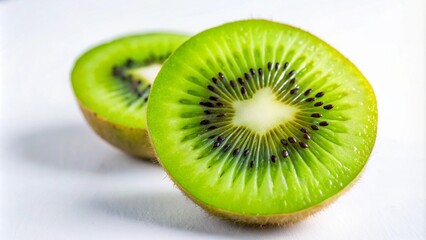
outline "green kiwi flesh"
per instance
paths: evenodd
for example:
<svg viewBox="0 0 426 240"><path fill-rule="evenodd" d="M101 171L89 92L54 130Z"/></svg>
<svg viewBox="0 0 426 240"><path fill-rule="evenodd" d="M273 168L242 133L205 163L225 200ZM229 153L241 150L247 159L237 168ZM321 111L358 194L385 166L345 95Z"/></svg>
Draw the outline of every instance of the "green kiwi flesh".
<svg viewBox="0 0 426 240"><path fill-rule="evenodd" d="M183 43L188 37L180 34L166 33L150 33L145 34L122 37L91 49L82 55L76 62L72 72L71 79L73 89L85 118L96 133L113 145L132 155L153 160L155 155L152 149L146 128L146 116L147 102L150 91L151 85L163 63L179 45Z"/></svg>
<svg viewBox="0 0 426 240"><path fill-rule="evenodd" d="M201 206L213 214L241 222L255 224L284 224L298 221L325 207L351 186L360 175L374 146L377 126L377 109L375 95L369 83L356 67L340 53L323 41L309 33L291 26L264 20L247 20L230 23L210 29L196 35L180 46L163 66L156 79L152 89L147 112L148 128L158 159L170 177L184 193Z"/></svg>

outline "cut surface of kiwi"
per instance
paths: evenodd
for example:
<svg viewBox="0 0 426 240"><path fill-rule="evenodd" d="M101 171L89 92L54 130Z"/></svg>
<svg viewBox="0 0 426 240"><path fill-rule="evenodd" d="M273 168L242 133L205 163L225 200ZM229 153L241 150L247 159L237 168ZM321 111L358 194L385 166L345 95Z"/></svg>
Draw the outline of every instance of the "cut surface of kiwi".
<svg viewBox="0 0 426 240"><path fill-rule="evenodd" d="M375 96L369 83L356 67L337 51L318 38L302 30L283 24L262 20L246 20L226 24L197 34L178 48L161 70L152 89L148 107L148 124L150 135L160 162L168 174L184 193L208 211L214 214L237 221L256 224L283 224L300 220L326 206L346 190L360 175L374 146L377 124L377 112Z"/></svg>
<svg viewBox="0 0 426 240"><path fill-rule="evenodd" d="M163 63L177 47L189 37L180 34L166 33L150 33L123 37L98 46L84 53L75 64L71 78L73 89L85 117L95 131L103 138L115 146L133 155L151 159L155 158L146 129L146 114L147 102L152 84Z"/></svg>

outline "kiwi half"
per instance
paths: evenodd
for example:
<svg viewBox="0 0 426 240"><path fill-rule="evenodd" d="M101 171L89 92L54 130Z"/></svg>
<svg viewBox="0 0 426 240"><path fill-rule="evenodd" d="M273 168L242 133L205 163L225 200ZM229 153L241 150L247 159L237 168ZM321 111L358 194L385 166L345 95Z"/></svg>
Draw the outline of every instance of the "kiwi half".
<svg viewBox="0 0 426 240"><path fill-rule="evenodd" d="M247 20L227 24L207 30L193 37L176 50L161 70L152 89L148 107L148 128L160 162L168 174L184 193L211 213L240 222L256 224L282 224L295 222L308 216L324 207L344 192L360 175L374 146L377 124L377 111L375 95L369 83L356 67L336 50L318 38L302 30L283 24L262 20Z"/></svg>
<svg viewBox="0 0 426 240"><path fill-rule="evenodd" d="M185 35L166 33L152 33L123 37L93 48L82 55L75 64L71 78L73 89L85 118L96 133L108 142L122 150L132 155L152 160L156 159L146 129L146 116L147 102L150 91L151 85L164 62L177 47L189 38Z"/></svg>

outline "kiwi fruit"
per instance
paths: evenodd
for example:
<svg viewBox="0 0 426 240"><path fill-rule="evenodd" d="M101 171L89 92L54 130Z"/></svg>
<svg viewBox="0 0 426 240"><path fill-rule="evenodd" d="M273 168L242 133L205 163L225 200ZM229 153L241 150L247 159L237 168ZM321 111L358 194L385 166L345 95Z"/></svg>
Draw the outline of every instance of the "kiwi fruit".
<svg viewBox="0 0 426 240"><path fill-rule="evenodd" d="M146 116L147 102L153 80L164 62L178 46L184 42L188 37L180 34L166 33L149 33L119 38L91 49L82 55L76 62L71 75L72 86L80 107L86 120L97 134L108 142L127 153L139 157L155 161L155 157L146 128Z"/></svg>
<svg viewBox="0 0 426 240"><path fill-rule="evenodd" d="M323 41L307 32L291 26L264 20L245 20L226 24L199 33L180 46L163 66L156 79L152 89L147 112L148 129L158 158L167 173L179 188L195 202L212 214L243 223L261 225L278 225L296 222L324 208L349 188L359 177L369 157L375 142L378 116L375 95L369 83L356 67L340 53Z"/></svg>

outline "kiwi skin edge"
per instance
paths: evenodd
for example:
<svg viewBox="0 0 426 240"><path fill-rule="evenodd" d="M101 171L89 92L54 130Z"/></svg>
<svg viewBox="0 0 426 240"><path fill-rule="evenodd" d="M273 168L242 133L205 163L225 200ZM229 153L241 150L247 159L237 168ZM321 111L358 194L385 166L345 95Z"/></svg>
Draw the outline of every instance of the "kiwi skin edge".
<svg viewBox="0 0 426 240"><path fill-rule="evenodd" d="M194 197L182 187L178 183L169 173L160 160L158 162L169 177L185 196L189 198L208 213L226 221L232 221L239 224L251 227L260 227L283 226L291 225L299 222L309 217L330 205L351 188L360 178L366 166L366 164L353 181L339 192L322 202L309 208L296 212L272 215L260 215L238 214L221 209L205 204ZM153 151L157 159L159 159L155 150L153 147Z"/></svg>
<svg viewBox="0 0 426 240"><path fill-rule="evenodd" d="M294 224L309 217L332 204L336 200L350 189L358 180L361 176L363 171L361 171L358 175L352 182L339 192L333 196L318 204L307 209L304 209L300 211L289 213L280 214L272 215L250 215L236 214L225 210L217 209L211 206L205 204L192 197L179 186L178 187L188 196L210 214L223 219L227 220L231 220L237 223L244 225L256 227L271 226L285 226L289 225Z"/></svg>
<svg viewBox="0 0 426 240"><path fill-rule="evenodd" d="M95 113L91 111L78 101L81 110L85 118L93 130L100 136L105 140L112 145L129 154L138 158L146 159L153 162L157 162L155 154L146 128L134 128L128 127L110 122L100 117Z"/></svg>

